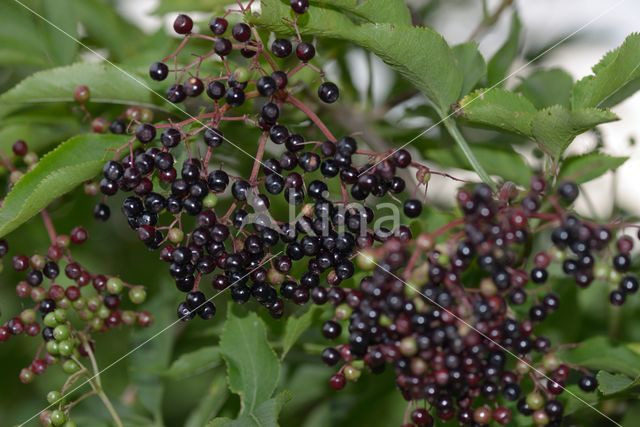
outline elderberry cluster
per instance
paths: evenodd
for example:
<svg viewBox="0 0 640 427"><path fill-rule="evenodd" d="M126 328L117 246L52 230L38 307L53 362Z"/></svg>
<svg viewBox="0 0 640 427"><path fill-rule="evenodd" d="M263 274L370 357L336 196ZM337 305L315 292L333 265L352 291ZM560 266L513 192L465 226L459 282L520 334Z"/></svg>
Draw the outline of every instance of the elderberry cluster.
<svg viewBox="0 0 640 427"><path fill-rule="evenodd" d="M328 299L335 308L333 318L322 325L323 337L338 342L322 351L322 360L329 366L341 366L328 382L333 389L342 390L349 381L356 381L365 369L377 375L390 368L396 373L396 384L405 399L414 406L408 426L433 426L436 418L445 421L456 419L463 425L510 424L515 409L538 426L560 426L565 408L558 397L569 383L577 383L583 391L592 392L599 386L594 376L585 369L562 361L548 338L535 331L549 313L559 308L559 297L546 286L551 255L541 252L534 256L534 266L529 270L527 262L535 231L541 224L560 224L551 234L555 259L576 262L581 267L567 273L574 276L591 274L595 261L589 252L604 254L611 243L612 226L590 224L566 213L559 203L572 203L578 195L575 183L561 183L556 194L545 193L545 180L535 177L528 193L522 196L510 185L504 186L497 199L489 187L483 184L458 191L457 200L463 216L440 229L405 240L396 236L389 237L381 247L371 248L358 254L358 265L364 270L374 270L353 289L331 288ZM616 244L618 253L612 257L614 269L599 275L621 280L617 291L627 295L637 291L636 278L628 274L630 237L621 237ZM512 307L525 304L530 299L528 319L519 319ZM558 211L553 214L538 212L547 199ZM574 256L592 257L587 261L575 261L567 255L568 250ZM445 244L437 244L437 238L453 232ZM416 402L427 402L424 408Z"/></svg>
<svg viewBox="0 0 640 427"><path fill-rule="evenodd" d="M287 58L295 50L289 39L274 39L269 53L249 25L241 22L231 27L231 35L237 44L224 37L229 25L224 17L216 17L211 22L213 50L201 58L217 55L228 71L219 76L201 77L193 75L170 86L166 94L169 101L178 103L206 92L212 103L212 110L178 124L142 122L140 113L125 115L130 120L117 119L108 126L112 133L133 133L127 153L105 163L99 188L104 196L113 196L120 191L131 194L122 201L121 210L140 240L150 249L160 251L160 258L167 263L178 290L187 294L177 310L179 319L212 318L217 309L199 285L207 276L216 292L229 288L233 301L243 304L253 297L276 318L283 316L284 299L302 305L311 299L324 304L327 292L322 282L335 286L354 275L354 266L351 259L356 249L369 247L392 231L410 239L411 234L407 226L394 230L371 230L374 214L370 207L352 208L347 205L352 200L363 201L370 195L379 197L404 192L406 184L396 171L412 165L411 155L405 150L387 154L360 153L355 139L349 136L335 139L321 123L314 123L324 132L325 141L309 141L283 124L281 113L291 107L310 114L306 105L294 97L288 86L295 72L276 68L270 73L265 72L261 59L274 68L277 60ZM216 150L227 141L221 126L234 110L252 98L262 99L256 119L241 118L261 135L252 173L249 178L238 177L212 165L216 160ZM288 204L302 208L301 216L295 221L276 221L270 216L271 196L282 195ZM295 49L301 67L308 66L316 51L312 44L298 40ZM186 37L206 37L193 33L193 22L187 15L179 15L174 22L174 31ZM322 82L317 91L322 102L333 103L339 98L339 89L333 82ZM150 66L149 77L160 82L174 73L164 61ZM235 49L250 61L249 65L232 70L227 58ZM418 200L410 199L405 205L405 213L412 218L420 214L422 206ZM232 203L225 214L216 210L221 195L228 190L232 197ZM97 219L107 220L111 211L107 204L99 202L94 212ZM308 258L307 266L297 278L290 275L295 263ZM340 201L333 201L329 185L333 182L342 189ZM188 143L192 154L186 160L178 161L176 151L185 149ZM285 149L279 157L267 157L265 147ZM291 5L298 14L306 11L305 1ZM371 158L369 163L357 165L353 158L359 155ZM204 154L194 156L194 144L204 148ZM322 178L311 177L319 172Z"/></svg>

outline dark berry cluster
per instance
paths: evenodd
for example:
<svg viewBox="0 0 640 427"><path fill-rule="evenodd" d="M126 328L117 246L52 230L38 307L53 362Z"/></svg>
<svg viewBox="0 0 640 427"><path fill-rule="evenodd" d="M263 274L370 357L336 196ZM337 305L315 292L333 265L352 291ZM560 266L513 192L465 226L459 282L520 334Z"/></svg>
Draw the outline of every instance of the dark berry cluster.
<svg viewBox="0 0 640 427"><path fill-rule="evenodd" d="M463 425L509 424L513 421L512 401L521 415L530 416L535 425L561 426L564 408L558 397L570 382L575 381L583 391L592 392L597 388L597 381L588 371L560 360L548 338L535 332L548 313L559 308L559 296L540 287L548 275L540 254L535 257L537 266L529 274L526 269L526 252L532 236L531 222L551 219L537 212L545 192L536 177L529 194L517 200L513 188L504 188L497 201L488 186L481 184L470 190L460 190L457 199L465 216L429 234L421 235L407 242L395 236L386 240L382 246L362 251L358 256L358 265L365 270L374 270L353 289L331 288L328 300L335 306L334 317L323 324L322 331L324 337L339 343L322 351L322 359L329 366L341 366L329 382L332 389L341 390L350 381L356 381L365 369L376 375L391 367L395 372L397 385L405 399L413 403L412 419L403 426L433 426L437 417L444 422L455 419ZM510 306L525 304L532 294L536 301L530 305L528 319L518 320ZM436 245L436 239L450 231L457 231L446 245ZM563 221L559 216L554 216L553 222ZM416 402L427 402L426 408Z"/></svg>
<svg viewBox="0 0 640 427"><path fill-rule="evenodd" d="M290 39L273 40L269 53L250 26L241 22L231 28L232 41L224 37L230 25L224 17L215 17L209 25L215 37L194 33L191 19L181 14L175 21L174 29L185 36L205 38L214 42L213 52L225 63L226 74L213 77L193 76L169 88L167 98L174 103L205 93L213 100L212 110L176 124L145 121L144 111L128 111L125 118L114 120L108 128L114 133L132 133L131 146L126 154L105 163L99 188L104 196L113 196L120 191L131 194L122 201L121 210L138 237L149 249L158 250L178 288L187 297L177 310L179 319L189 320L198 315L206 320L213 317L217 308L200 286L203 278L208 276L214 290L219 292L228 288L233 300L243 304L253 298L268 309L273 317L282 317L285 299L302 305L311 299L322 304L327 298L326 283L334 287L354 274L352 259L355 249L369 247L392 232L410 240L411 234L407 226L394 230L373 230L374 211L367 206L349 207L351 201L363 201L368 197L402 193L407 185L396 171L415 165L408 151L403 150L390 154L359 151L356 140L348 135L337 140L305 103L297 99L289 89L290 80L302 66L316 68L308 63L315 54L315 46L298 39L295 50L300 63L290 71L278 68L276 60L289 57L294 49ZM216 150L227 141L222 128L225 121L239 118L229 115L238 107L253 98L260 99L256 121L244 120L259 136L252 174L246 179L212 166L216 159ZM326 141L309 141L283 124L283 114L289 108L308 114ZM281 195L288 204L302 208L301 216L294 221L276 221L270 216L271 196ZM318 89L318 97L325 103L335 102L340 94L335 83L323 82ZM156 80L166 80L172 71L163 61L150 66L150 77ZM175 153L194 143L204 149L201 155L191 155L181 162ZM233 67L227 56L237 49L249 62L248 66ZM100 202L93 211L97 219L106 220L111 212L108 205ZM421 202L412 199L404 211L414 218L422 209ZM229 191L232 201L224 213L217 210L221 197ZM268 145L285 151L278 157L270 159L264 154ZM308 260L304 270L297 278L291 275L292 269L304 259ZM330 195L331 182L342 189L338 202ZM303 13L308 5L303 1L291 5L297 13ZM355 156L367 157L371 162L357 165Z"/></svg>

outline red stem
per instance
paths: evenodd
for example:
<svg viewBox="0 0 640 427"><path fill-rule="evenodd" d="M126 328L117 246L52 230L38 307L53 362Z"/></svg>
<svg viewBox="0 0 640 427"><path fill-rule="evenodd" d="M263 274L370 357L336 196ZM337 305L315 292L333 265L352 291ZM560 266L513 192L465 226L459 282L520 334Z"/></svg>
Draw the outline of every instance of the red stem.
<svg viewBox="0 0 640 427"><path fill-rule="evenodd" d="M312 121L329 140L333 142L338 141L328 128L316 114L305 104L290 94L288 94L286 101L300 110L308 116Z"/></svg>
<svg viewBox="0 0 640 427"><path fill-rule="evenodd" d="M57 242L57 234L55 228L51 219L50 216L47 211L43 209L40 213L44 223L46 229L50 239L52 245L55 245Z"/></svg>
<svg viewBox="0 0 640 427"><path fill-rule="evenodd" d="M264 154L267 141L267 134L268 133L264 132L260 135L258 149L256 153L255 159L252 170L249 180L251 186L257 185L256 184L257 179Z"/></svg>

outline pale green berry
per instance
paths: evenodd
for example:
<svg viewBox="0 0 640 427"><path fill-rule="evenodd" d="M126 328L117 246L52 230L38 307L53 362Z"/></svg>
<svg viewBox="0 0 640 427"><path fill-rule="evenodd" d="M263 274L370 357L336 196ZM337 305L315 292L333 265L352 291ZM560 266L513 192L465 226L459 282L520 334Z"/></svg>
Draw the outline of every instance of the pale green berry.
<svg viewBox="0 0 640 427"><path fill-rule="evenodd" d="M184 234L182 230L177 228L171 228L168 233L168 238L171 242L176 244L181 242L184 238Z"/></svg>
<svg viewBox="0 0 640 427"><path fill-rule="evenodd" d="M53 410L51 413L51 423L55 426L61 426L65 423L67 419L65 414L62 411L58 410Z"/></svg>
<svg viewBox="0 0 640 427"><path fill-rule="evenodd" d="M54 391L56 390L48 392L47 395L47 399L48 403L53 404L59 402L62 397L62 394L58 391Z"/></svg>
<svg viewBox="0 0 640 427"><path fill-rule="evenodd" d="M44 322L45 326L50 327L55 327L59 324L55 316L54 312L51 312L46 314L44 318Z"/></svg>
<svg viewBox="0 0 640 427"><path fill-rule="evenodd" d="M80 366L73 360L69 359L64 362L62 366L63 372L64 372L68 374L72 374L77 372L81 369Z"/></svg>
<svg viewBox="0 0 640 427"><path fill-rule="evenodd" d="M217 204L218 200L217 196L214 194L210 193L204 198L203 202L203 206L209 209L210 209L214 208Z"/></svg>
<svg viewBox="0 0 640 427"><path fill-rule="evenodd" d="M58 343L58 350L59 354L66 357L70 356L73 352L75 348L71 341L67 340L65 340Z"/></svg>
<svg viewBox="0 0 640 427"><path fill-rule="evenodd" d="M146 299L146 291L144 287L140 286L133 286L129 291L129 297L130 301L134 304L142 304Z"/></svg>
<svg viewBox="0 0 640 427"><path fill-rule="evenodd" d="M68 326L64 325L59 325L54 328L53 335L55 340L58 341L62 341L68 339L70 335L70 331Z"/></svg>
<svg viewBox="0 0 640 427"><path fill-rule="evenodd" d="M124 287L124 284L120 278L116 277L112 277L108 279L106 286L107 291L111 294L119 294L123 291Z"/></svg>
<svg viewBox="0 0 640 427"><path fill-rule="evenodd" d="M59 353L58 344L58 343L52 340L53 341L48 341L45 346L46 349L48 353L52 355L56 355Z"/></svg>

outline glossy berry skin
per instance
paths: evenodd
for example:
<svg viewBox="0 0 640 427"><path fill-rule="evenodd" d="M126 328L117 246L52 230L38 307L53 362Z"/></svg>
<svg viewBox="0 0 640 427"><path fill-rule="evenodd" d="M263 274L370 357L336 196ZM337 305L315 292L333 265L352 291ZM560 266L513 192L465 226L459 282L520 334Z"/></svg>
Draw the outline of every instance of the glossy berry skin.
<svg viewBox="0 0 640 427"><path fill-rule="evenodd" d="M245 100L245 94L243 90L238 88L229 88L226 93L225 98L228 104L234 107L237 107L243 104Z"/></svg>
<svg viewBox="0 0 640 427"><path fill-rule="evenodd" d="M581 390L582 390L586 392L592 392L596 390L598 386L598 382L596 378L594 376L590 375L585 375L579 380L578 384Z"/></svg>
<svg viewBox="0 0 640 427"><path fill-rule="evenodd" d="M272 95L276 92L277 88L276 82L272 77L268 76L263 76L258 79L256 86L259 93L263 96L268 97Z"/></svg>
<svg viewBox="0 0 640 427"><path fill-rule="evenodd" d="M339 91L338 86L331 82L326 82L322 83L318 89L318 95L321 100L326 103L333 103L337 101L339 97Z"/></svg>
<svg viewBox="0 0 640 427"><path fill-rule="evenodd" d="M174 21L173 26L174 31L178 34L185 35L190 34L193 28L193 23L192 19L188 16L183 14L179 14Z"/></svg>
<svg viewBox="0 0 640 427"><path fill-rule="evenodd" d="M148 123L138 125L135 131L136 138L142 143L145 144L151 142L156 136L156 128L152 125Z"/></svg>
<svg viewBox="0 0 640 427"><path fill-rule="evenodd" d="M161 62L156 62L151 65L149 70L149 74L150 78L156 81L163 81L168 77L169 69L167 65Z"/></svg>
<svg viewBox="0 0 640 427"><path fill-rule="evenodd" d="M410 218L416 218L421 214L422 210L422 203L418 200L414 199L410 199L405 201L403 206L403 210L406 216Z"/></svg>
<svg viewBox="0 0 640 427"><path fill-rule="evenodd" d="M214 148L220 146L224 140L223 132L215 128L207 128L203 136L205 143L210 147Z"/></svg>
<svg viewBox="0 0 640 427"><path fill-rule="evenodd" d="M221 35L225 33L228 27L228 22L225 18L217 17L215 18L214 18L210 21L209 26L210 30L216 35Z"/></svg>
<svg viewBox="0 0 640 427"><path fill-rule="evenodd" d="M316 53L315 48L311 43L304 42L300 42L296 48L296 57L303 62L308 62L314 58Z"/></svg>
<svg viewBox="0 0 640 427"><path fill-rule="evenodd" d="M298 14L303 14L308 10L309 6L309 0L290 0L290 5L293 11Z"/></svg>
<svg viewBox="0 0 640 427"><path fill-rule="evenodd" d="M214 100L218 100L224 98L226 91L225 85L218 81L213 81L208 84L206 92L208 97Z"/></svg>
<svg viewBox="0 0 640 427"><path fill-rule="evenodd" d="M226 56L230 54L233 48L231 41L225 38L218 38L214 43L214 50L218 55L222 57Z"/></svg>
<svg viewBox="0 0 640 427"><path fill-rule="evenodd" d="M329 384L332 389L338 391L338 390L342 390L346 385L346 380L345 376L341 373L338 373L333 375L330 379Z"/></svg>
<svg viewBox="0 0 640 427"><path fill-rule="evenodd" d="M245 42L249 40L251 36L251 29L247 24L243 23L238 23L233 26L232 31L232 35L237 41L241 42Z"/></svg>
<svg viewBox="0 0 640 427"><path fill-rule="evenodd" d="M562 182L558 187L557 191L559 195L565 202L570 203L574 202L577 198L579 194L579 188L575 183L571 182Z"/></svg>
<svg viewBox="0 0 640 427"><path fill-rule="evenodd" d="M166 96L169 101L173 103L179 103L185 100L187 96L185 91L183 85L179 84L175 84L167 89Z"/></svg>
<svg viewBox="0 0 640 427"><path fill-rule="evenodd" d="M292 43L287 39L277 39L273 41L271 46L271 50L274 55L279 58L285 58L291 55L293 48Z"/></svg>

